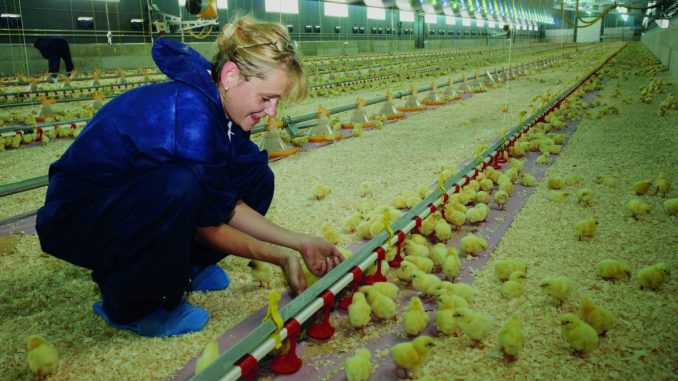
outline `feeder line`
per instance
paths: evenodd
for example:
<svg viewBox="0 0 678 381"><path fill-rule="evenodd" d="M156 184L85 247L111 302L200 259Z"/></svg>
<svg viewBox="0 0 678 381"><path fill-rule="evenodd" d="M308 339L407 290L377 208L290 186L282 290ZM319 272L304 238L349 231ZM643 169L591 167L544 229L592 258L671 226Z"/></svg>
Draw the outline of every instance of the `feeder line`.
<svg viewBox="0 0 678 381"><path fill-rule="evenodd" d="M357 266L364 270L378 258L376 248L385 250L400 238L395 233L386 244L389 234L383 230L356 253L327 274L312 286L282 308L280 312L286 322L291 318L303 323L325 305L322 297L317 297L329 289L335 295L353 279L353 273L349 270ZM192 381L225 380L237 380L242 374L242 368L234 364L250 355L254 356L257 361L262 359L273 349L275 342L271 335L276 330L272 321L267 320L228 350L220 355L218 359L201 373L191 378ZM514 143L521 131L528 131L531 127L544 120L545 116L559 106L562 102L579 88L623 49L626 45L609 57L588 75L570 89L565 91L554 101L543 107L529 119L529 123L525 123L514 128L507 135L512 142L504 144L504 139L497 139L489 148L484 151L482 160L476 158L445 182L446 194L453 190L452 185L456 185L453 192L458 192L462 182L467 184L473 172L473 178L479 172L477 167L482 164L487 165L492 162L494 155L500 153ZM415 225L414 216L425 217L433 211L431 205L437 208L444 202L441 189L437 189L391 225L394 231L403 230L409 232ZM287 338L287 329L283 328L280 333L282 339ZM253 342L258 339L259 345ZM224 363L232 365L224 367Z"/></svg>

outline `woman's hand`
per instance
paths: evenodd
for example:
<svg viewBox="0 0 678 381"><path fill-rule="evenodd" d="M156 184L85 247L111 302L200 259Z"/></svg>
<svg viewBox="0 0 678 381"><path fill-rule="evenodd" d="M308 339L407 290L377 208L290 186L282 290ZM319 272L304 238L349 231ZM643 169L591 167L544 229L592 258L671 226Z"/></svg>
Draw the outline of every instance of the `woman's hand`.
<svg viewBox="0 0 678 381"><path fill-rule="evenodd" d="M302 267L300 262L296 255L288 254L280 266L281 266L288 284L294 293L298 294L304 291L307 287Z"/></svg>
<svg viewBox="0 0 678 381"><path fill-rule="evenodd" d="M299 250L310 272L317 276L323 276L343 261L343 257L336 247L325 240L317 237L308 236L304 236L299 246Z"/></svg>

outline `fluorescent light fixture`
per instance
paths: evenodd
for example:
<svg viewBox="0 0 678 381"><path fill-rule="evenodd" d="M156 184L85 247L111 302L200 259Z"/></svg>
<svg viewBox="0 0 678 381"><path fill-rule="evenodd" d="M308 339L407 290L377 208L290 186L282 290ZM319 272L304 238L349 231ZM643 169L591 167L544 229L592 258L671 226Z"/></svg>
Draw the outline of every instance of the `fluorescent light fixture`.
<svg viewBox="0 0 678 381"><path fill-rule="evenodd" d="M138 18L137 18L130 19L130 22L133 23L142 23L145 21L142 19Z"/></svg>
<svg viewBox="0 0 678 381"><path fill-rule="evenodd" d="M93 17L89 17L81 16L77 18L77 21L93 21Z"/></svg>
<svg viewBox="0 0 678 381"><path fill-rule="evenodd" d="M622 19L625 23L628 19L628 15L624 14L622 14Z"/></svg>
<svg viewBox="0 0 678 381"><path fill-rule="evenodd" d="M456 23L456 21L455 17L451 16L445 16L445 24L448 25L455 25Z"/></svg>
<svg viewBox="0 0 678 381"><path fill-rule="evenodd" d="M495 28L496 26L496 22L492 20L490 21L488 21L488 27L491 28Z"/></svg>
<svg viewBox="0 0 678 381"><path fill-rule="evenodd" d="M271 13L276 13L299 14L299 5L298 0L265 0L265 11Z"/></svg>
<svg viewBox="0 0 678 381"><path fill-rule="evenodd" d="M21 15L19 14L1 13L0 16L2 18L12 18L17 19L21 18Z"/></svg>
<svg viewBox="0 0 678 381"><path fill-rule="evenodd" d="M444 5L443 10L444 14L448 16L454 16L454 13L452 9L449 5L445 6Z"/></svg>
<svg viewBox="0 0 678 381"><path fill-rule="evenodd" d="M669 27L670 20L666 19L656 19L655 21L660 28L665 29Z"/></svg>
<svg viewBox="0 0 678 381"><path fill-rule="evenodd" d="M324 2L324 15L331 17L348 17L348 4L340 3Z"/></svg>
<svg viewBox="0 0 678 381"><path fill-rule="evenodd" d="M433 13L425 13L424 15L425 19L425 23L430 24L437 24L437 14Z"/></svg>
<svg viewBox="0 0 678 381"><path fill-rule="evenodd" d="M369 7L373 7L384 8L383 1L381 0L364 0L365 5L366 5Z"/></svg>
<svg viewBox="0 0 678 381"><path fill-rule="evenodd" d="M217 0L217 9L228 9L228 0Z"/></svg>
<svg viewBox="0 0 678 381"><path fill-rule="evenodd" d="M476 18L475 20L476 22L476 26L480 27L484 27L485 23L485 20L481 18Z"/></svg>
<svg viewBox="0 0 678 381"><path fill-rule="evenodd" d="M436 13L436 11L433 5L429 3L422 3L421 6L422 6L422 10L426 13Z"/></svg>
<svg viewBox="0 0 678 381"><path fill-rule="evenodd" d="M626 14L627 12L627 8L619 6L616 9L618 13L622 14Z"/></svg>
<svg viewBox="0 0 678 381"><path fill-rule="evenodd" d="M399 13L400 13L399 18L401 22L414 22L414 12L401 10Z"/></svg>
<svg viewBox="0 0 678 381"><path fill-rule="evenodd" d="M184 7L186 2L186 0L178 0L178 4L180 7Z"/></svg>
<svg viewBox="0 0 678 381"><path fill-rule="evenodd" d="M402 11L411 11L413 10L409 0L396 0L396 7Z"/></svg>
<svg viewBox="0 0 678 381"><path fill-rule="evenodd" d="M372 7L367 6L369 7L366 7L367 11L367 17L368 19L379 20L385 20L386 18L386 12L384 8Z"/></svg>
<svg viewBox="0 0 678 381"><path fill-rule="evenodd" d="M463 17L461 18L462 20L462 25L467 26L471 26L471 19L467 17Z"/></svg>

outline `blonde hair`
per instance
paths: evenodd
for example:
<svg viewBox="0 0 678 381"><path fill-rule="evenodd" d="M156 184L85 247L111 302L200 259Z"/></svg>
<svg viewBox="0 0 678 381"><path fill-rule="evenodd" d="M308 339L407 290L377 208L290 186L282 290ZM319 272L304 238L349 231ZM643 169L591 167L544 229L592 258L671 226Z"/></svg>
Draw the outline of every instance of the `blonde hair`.
<svg viewBox="0 0 678 381"><path fill-rule="evenodd" d="M212 78L215 83L219 83L222 69L225 63L230 62L236 64L243 78L248 81L251 77L266 78L267 73L272 70L279 69L287 73L288 79L284 96L292 100L302 100L306 97L308 90L307 79L300 62L297 58L286 27L278 23L272 22L262 22L248 16L238 18L230 24L224 25L223 32L217 40L218 53L212 59Z"/></svg>

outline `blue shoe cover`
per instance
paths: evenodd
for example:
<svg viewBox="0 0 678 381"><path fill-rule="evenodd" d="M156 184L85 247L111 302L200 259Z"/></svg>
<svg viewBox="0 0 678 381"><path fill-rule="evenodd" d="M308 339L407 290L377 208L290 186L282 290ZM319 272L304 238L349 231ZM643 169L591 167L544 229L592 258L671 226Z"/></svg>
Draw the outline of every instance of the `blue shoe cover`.
<svg viewBox="0 0 678 381"><path fill-rule="evenodd" d="M230 278L224 269L216 265L211 265L203 268L193 267L191 277L191 291L205 291L224 290L230 285Z"/></svg>
<svg viewBox="0 0 678 381"><path fill-rule="evenodd" d="M123 324L117 324L112 322L104 310L102 301L96 301L93 306L94 313L100 316L110 325L117 328L130 330L134 331L140 335L148 337L163 337L179 335L202 330L209 318L207 311L201 308L192 306L189 302L183 301L174 309L170 311L160 308L143 318L134 322Z"/></svg>

